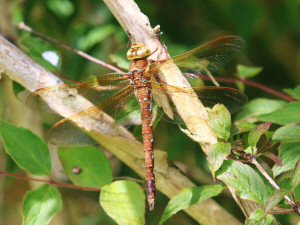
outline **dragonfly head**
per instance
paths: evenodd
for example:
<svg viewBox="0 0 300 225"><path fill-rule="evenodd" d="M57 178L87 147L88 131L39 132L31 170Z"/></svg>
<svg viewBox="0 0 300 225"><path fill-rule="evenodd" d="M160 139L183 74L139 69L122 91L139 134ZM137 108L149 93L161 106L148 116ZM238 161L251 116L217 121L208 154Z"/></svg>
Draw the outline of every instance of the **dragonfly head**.
<svg viewBox="0 0 300 225"><path fill-rule="evenodd" d="M136 44L132 44L131 48L130 48L127 53L127 57L130 61L131 60L139 58L144 58L150 55L150 49L143 44L141 43L134 43Z"/></svg>

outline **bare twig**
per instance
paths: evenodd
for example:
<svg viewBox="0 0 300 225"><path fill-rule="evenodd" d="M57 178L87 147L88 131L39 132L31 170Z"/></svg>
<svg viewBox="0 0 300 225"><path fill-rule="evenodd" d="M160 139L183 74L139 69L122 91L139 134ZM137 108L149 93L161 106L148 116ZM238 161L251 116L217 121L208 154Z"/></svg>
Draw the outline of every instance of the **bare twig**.
<svg viewBox="0 0 300 225"><path fill-rule="evenodd" d="M254 157L251 159L251 163L255 165L256 167L261 173L275 189L280 189L280 188L276 183L267 173L261 166ZM285 199L290 205L294 206L295 204L287 195L283 197L285 198Z"/></svg>
<svg viewBox="0 0 300 225"><path fill-rule="evenodd" d="M36 63L30 58L10 43L0 36L0 70L3 70L5 74L22 85L29 90L33 91L40 88L57 84L63 82L54 75ZM120 134L120 138L114 138L113 141L103 141L102 136L101 129L95 130L89 134L101 144L142 177L145 178L144 161L143 147L141 143L136 141L133 135L124 128L115 126L114 121L108 119L105 124L112 127L109 129L119 129ZM181 190L186 187L194 185L188 178L181 173L178 169L168 166L166 153L155 149L154 154L156 161L155 167L156 171L157 185L158 189L168 196L171 197L175 195ZM231 224L242 224L220 206L213 199L209 199L201 203L193 206L186 210L192 217L200 223L205 225L220 224L225 221ZM70 104L60 98L63 93L57 93L57 95L48 96L45 100L54 111L65 117L69 116L92 106L92 104L82 97L75 94L76 104ZM81 126L89 130L88 124L81 123Z"/></svg>
<svg viewBox="0 0 300 225"><path fill-rule="evenodd" d="M111 65L93 57L85 53L74 48L72 48L65 44L56 40L41 33L32 29L31 27L30 27L23 23L25 22L20 22L18 25L19 29L25 30L35 34L49 41L61 46L62 47L79 55L89 60L105 67L114 71L118 73L123 73L125 72Z"/></svg>
<svg viewBox="0 0 300 225"><path fill-rule="evenodd" d="M101 191L102 189L103 188L99 188L89 187L81 186L70 184L65 183L57 182L52 179L48 180L33 178L20 175L12 173L4 172L5 171L0 171L0 175L4 175L18 178L19 179L34 181L40 182L47 183L51 185L62 186L62 187L78 189L82 190L97 191Z"/></svg>
<svg viewBox="0 0 300 225"><path fill-rule="evenodd" d="M295 99L290 96L286 95L281 92L280 92L268 87L256 82L244 79L238 78L232 78L218 77L214 76L215 80L222 82L232 83L237 82L241 82L249 86L255 87L267 92L268 92L279 97L288 101L295 101ZM209 80L211 79L207 76L203 75L197 75L200 77L207 80Z"/></svg>

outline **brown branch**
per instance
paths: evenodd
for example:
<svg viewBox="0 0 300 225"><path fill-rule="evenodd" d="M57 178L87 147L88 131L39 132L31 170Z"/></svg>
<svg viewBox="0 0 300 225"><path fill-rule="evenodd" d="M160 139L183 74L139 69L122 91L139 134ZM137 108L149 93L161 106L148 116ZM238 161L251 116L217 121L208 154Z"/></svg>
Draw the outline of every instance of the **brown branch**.
<svg viewBox="0 0 300 225"><path fill-rule="evenodd" d="M19 179L34 181L45 183L47 183L51 185L61 186L63 187L76 189L92 191L101 191L102 189L103 188L99 188L89 187L81 186L70 184L65 183L57 182L52 179L47 180L35 178L28 177L12 173L1 171L0 170L0 175L4 175L18 178Z"/></svg>
<svg viewBox="0 0 300 225"><path fill-rule="evenodd" d="M22 85L29 90L33 91L40 88L57 84L63 82L54 75L42 67L10 43L0 36L0 69L8 76ZM136 141L134 137L129 131L122 127L117 127L112 119L107 116L105 123L110 128L118 131L120 137L108 140L104 137L104 143L102 137L105 136L101 131L101 123L98 129L90 132L91 136L97 140L104 147L113 153L122 161L142 177L145 178L144 160L143 147L141 143ZM168 166L166 153L155 149L154 154L156 161L155 168L156 172L157 184L158 189L168 196L171 197L175 195L181 190L186 187L195 185L176 168ZM231 224L242 224L213 200L209 199L199 204L193 206L185 211L201 224L219 224L225 221ZM56 93L50 96L43 96L45 100L52 109L62 116L66 117L93 106L91 103L81 96L74 94L75 102L69 102L60 98L68 92L67 90ZM77 122L88 131L89 129L88 124L84 124L81 120Z"/></svg>
<svg viewBox="0 0 300 225"><path fill-rule="evenodd" d="M93 57L87 54L86 53L71 47L63 43L56 40L41 33L32 29L32 28L27 26L24 22L20 22L18 25L19 29L25 30L29 32L33 33L41 37L62 47L79 55L89 60L105 67L114 71L118 73L123 73L125 72L111 65Z"/></svg>
<svg viewBox="0 0 300 225"><path fill-rule="evenodd" d="M237 82L241 82L249 86L255 87L267 92L268 92L279 97L288 101L295 101L295 99L290 96L286 95L281 92L280 92L268 87L256 82L244 79L238 78L230 78L218 77L214 77L216 81L231 83ZM203 79L208 80L210 80L211 79L207 76L203 75L197 75Z"/></svg>

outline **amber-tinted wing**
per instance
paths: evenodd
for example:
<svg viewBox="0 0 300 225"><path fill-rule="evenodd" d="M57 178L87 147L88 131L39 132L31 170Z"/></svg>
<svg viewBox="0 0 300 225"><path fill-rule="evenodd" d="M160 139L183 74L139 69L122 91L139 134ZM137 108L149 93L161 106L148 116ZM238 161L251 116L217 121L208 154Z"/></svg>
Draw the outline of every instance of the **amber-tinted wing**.
<svg viewBox="0 0 300 225"><path fill-rule="evenodd" d="M60 97L70 99L74 98L76 94L81 95L86 98L90 101L95 105L100 105L117 92L125 87L129 86L128 74L107 74L96 77L91 78L83 81L71 83L55 85L39 89L30 94L27 98L25 103L29 108L40 111L53 112L51 108L49 108L48 104L43 101L42 97L48 95L54 95L59 92L64 94Z"/></svg>
<svg viewBox="0 0 300 225"><path fill-rule="evenodd" d="M182 101L186 101L185 96L196 96L200 99L204 106L208 107L212 107L218 103L224 104L231 113L237 112L246 104L248 100L246 95L242 92L238 90L232 88L226 87L209 87L211 86L203 87L181 87L170 85L162 84L164 83L151 82L152 89L152 93L157 96L164 93L168 93L169 98L179 93L182 93L182 95L177 95L176 97L182 98ZM170 105L173 111L175 117L178 116L176 108L170 100ZM177 123L179 120L181 124L180 118L175 118Z"/></svg>
<svg viewBox="0 0 300 225"><path fill-rule="evenodd" d="M116 137L121 136L122 130L118 125L131 124L140 124L140 118L139 105L132 89L129 85L115 94L101 104L75 114L60 121L52 127L47 136L47 140L49 143L61 146L82 146L96 144L96 142L88 135L96 131L108 135L107 137L103 137L101 141L105 141L104 138L109 139ZM83 128L82 124L89 129ZM110 117L114 115L114 118Z"/></svg>
<svg viewBox="0 0 300 225"><path fill-rule="evenodd" d="M173 67L173 63L175 63L183 73L202 74L207 75L207 71L212 72L216 70L220 67L227 63L231 60L243 49L244 45L244 41L241 37L235 36L225 36L220 38L216 39L198 47L197 48L186 53L168 59L162 63L154 66L151 70L153 72L159 69L168 69Z"/></svg>
<svg viewBox="0 0 300 225"><path fill-rule="evenodd" d="M80 146L93 144L96 142L86 134L93 130L100 130L101 132L110 136L120 136L117 128L119 125L136 124L140 124L140 110L138 102L134 94L133 89L126 74L107 74L80 82L56 85L39 89L29 95L26 101L26 105L34 109L39 109L50 112L52 111L48 105L43 101L42 96L60 93L59 97L63 98L66 102L70 101L76 103L76 96L80 95L88 99L96 106L86 109L60 121L52 127L48 134L47 138L50 143L62 146ZM76 126L74 122L88 125L90 131L84 131ZM112 123L105 122L109 119L107 115L115 119L115 127L111 127Z"/></svg>

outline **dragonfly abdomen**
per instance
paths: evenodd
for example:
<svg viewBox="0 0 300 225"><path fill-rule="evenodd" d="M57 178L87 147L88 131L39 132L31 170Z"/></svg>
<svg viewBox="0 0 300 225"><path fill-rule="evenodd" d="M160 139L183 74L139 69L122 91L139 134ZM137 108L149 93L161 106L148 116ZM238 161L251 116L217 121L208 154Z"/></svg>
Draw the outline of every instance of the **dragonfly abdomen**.
<svg viewBox="0 0 300 225"><path fill-rule="evenodd" d="M150 89L146 87L142 87L137 90L137 97L139 100L141 109L142 131L144 149L145 161L146 172L147 182L147 197L149 205L149 210L153 210L154 206L155 192L156 188L155 187L154 162L153 151L153 139L152 116L151 104L152 105L151 93Z"/></svg>

